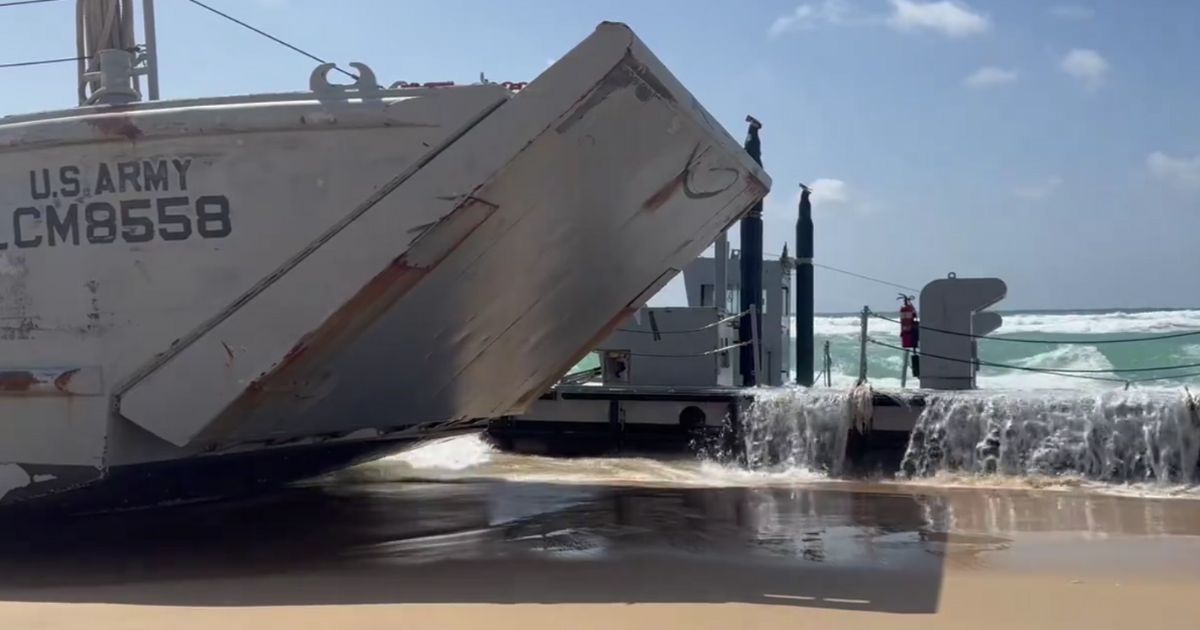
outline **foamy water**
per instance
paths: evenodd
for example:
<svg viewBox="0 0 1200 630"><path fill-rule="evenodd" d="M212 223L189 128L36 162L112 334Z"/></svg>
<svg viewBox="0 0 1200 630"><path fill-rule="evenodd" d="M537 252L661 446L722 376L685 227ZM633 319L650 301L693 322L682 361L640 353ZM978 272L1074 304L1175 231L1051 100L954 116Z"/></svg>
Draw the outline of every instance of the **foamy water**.
<svg viewBox="0 0 1200 630"><path fill-rule="evenodd" d="M1037 312L1004 314L1002 327L988 339L979 341L979 358L985 362L1044 370L1106 370L1114 368L1151 368L1200 362L1200 335L1170 339L1149 339L1157 335L1200 331L1200 309L1123 312ZM832 384L835 389L846 389L858 380L860 320L858 315L818 316L814 322L817 352L828 340L833 363ZM979 372L978 383L981 388L1017 390L1032 389L1118 389L1126 387L1124 382L1107 382L1061 375L985 366ZM901 352L870 344L868 348L868 379L878 388L900 387ZM1128 374L1130 379L1142 377L1173 377L1132 387L1200 386L1200 368ZM897 344L899 339L898 324L872 317L869 321L869 336L885 343ZM1006 338L1030 339L1045 343L1028 344L1000 341ZM1147 339L1137 343L1105 343L1117 339ZM823 361L819 355L815 363L820 371ZM894 318L897 314L880 310L882 314ZM916 380L910 377L908 383L915 386ZM1096 374L1116 378L1115 374Z"/></svg>
<svg viewBox="0 0 1200 630"><path fill-rule="evenodd" d="M668 459L641 457L610 457L560 458L504 453L495 448L482 435L464 435L433 442L402 453L334 474L336 480L361 483L427 480L466 480L489 479L518 482L587 485L681 486L688 487L732 487L828 481L833 481L829 476L802 466L757 470L696 457L679 457Z"/></svg>
<svg viewBox="0 0 1200 630"><path fill-rule="evenodd" d="M759 430L746 464L708 458L684 457L669 459L629 457L559 458L504 453L492 447L482 435L469 435L450 438L335 474L332 479L340 483L384 483L414 481L462 481L495 480L514 482L590 486L690 487L699 488L744 487L807 487L838 486L866 481L881 488L891 487L898 491L959 488L1096 494L1148 498L1200 499L1200 486L1195 478L1185 479L1180 468L1165 461L1176 456L1176 462L1195 461L1195 452L1164 448L1157 464L1175 472L1156 480L1137 465L1130 467L1122 477L1098 475L1081 472L1077 466L1046 467L1046 462L1060 461L1075 464L1088 458L1080 458L1078 444L1051 435L1042 441L1016 442L1015 459L1029 464L1004 470L983 466L966 454L979 449L961 434L948 461L925 460L926 469L920 474L893 478L860 480L830 472L841 465L840 456L824 444L815 444L809 439L815 435L834 435L826 428L845 423L833 413L825 415L809 413L786 421L782 415L769 419L773 426ZM769 435L786 433L788 424L800 435L780 440L786 447L769 446L763 439ZM1161 426L1143 427L1142 433L1161 432ZM787 408L776 399L770 407L777 410ZM1139 445L1143 453L1153 452L1144 442ZM1021 460L1020 452L1036 454Z"/></svg>

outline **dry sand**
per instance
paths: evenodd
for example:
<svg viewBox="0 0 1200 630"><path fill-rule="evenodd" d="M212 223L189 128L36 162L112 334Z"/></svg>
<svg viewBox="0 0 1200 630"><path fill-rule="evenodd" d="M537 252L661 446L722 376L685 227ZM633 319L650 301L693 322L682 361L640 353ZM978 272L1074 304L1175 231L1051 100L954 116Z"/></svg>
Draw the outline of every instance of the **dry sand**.
<svg viewBox="0 0 1200 630"><path fill-rule="evenodd" d="M780 598L777 604L441 604L404 604L218 607L39 603L0 603L0 627L7 629L88 628L94 630L138 629L157 630L171 628L236 630L360 628L473 628L534 630L544 628L687 628L691 629L770 628L860 629L865 628L992 628L1008 630L1034 628L1085 629L1089 630L1137 628L1148 623L1191 628L1200 617L1200 583L1197 579L1003 573L976 569L951 569L946 573L937 612L918 614L875 612L866 604L827 602L823 605ZM315 579L337 583L336 574ZM900 581L892 586L902 592L905 585Z"/></svg>

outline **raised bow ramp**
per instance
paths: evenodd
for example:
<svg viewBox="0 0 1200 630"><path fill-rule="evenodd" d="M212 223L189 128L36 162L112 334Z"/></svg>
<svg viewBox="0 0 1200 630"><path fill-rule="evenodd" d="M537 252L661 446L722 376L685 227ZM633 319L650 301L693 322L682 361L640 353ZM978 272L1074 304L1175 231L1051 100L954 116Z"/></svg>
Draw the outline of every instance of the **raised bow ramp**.
<svg viewBox="0 0 1200 630"><path fill-rule="evenodd" d="M17 463L27 475L1 486L29 497L39 465L87 467L102 474L115 467L296 444L425 436L479 419L518 413L769 190L769 178L624 25L607 23L516 95L497 85L281 95L84 109L0 122L0 209L11 211L13 229L2 255L4 371L27 371L41 379L29 392L0 387L0 464ZM75 374L82 376L78 392L68 385Z"/></svg>

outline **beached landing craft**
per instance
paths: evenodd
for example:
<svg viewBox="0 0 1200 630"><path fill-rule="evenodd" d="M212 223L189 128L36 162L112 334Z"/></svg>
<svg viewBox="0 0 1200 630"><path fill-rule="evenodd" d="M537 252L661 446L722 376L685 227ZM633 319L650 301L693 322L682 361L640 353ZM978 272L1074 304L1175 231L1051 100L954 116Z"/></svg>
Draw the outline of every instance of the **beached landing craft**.
<svg viewBox="0 0 1200 630"><path fill-rule="evenodd" d="M132 1L80 0L81 57L87 58L79 108L0 120L0 503L51 497L90 504L135 503L211 495L319 473L435 436L482 427L483 419L519 413L768 191L770 179L626 26L607 22L522 90L494 84L380 89L368 67L358 64L355 85L330 85L324 65L311 75L310 92L144 103L135 90L143 73L156 97L152 11L147 13L147 47L134 53Z"/></svg>

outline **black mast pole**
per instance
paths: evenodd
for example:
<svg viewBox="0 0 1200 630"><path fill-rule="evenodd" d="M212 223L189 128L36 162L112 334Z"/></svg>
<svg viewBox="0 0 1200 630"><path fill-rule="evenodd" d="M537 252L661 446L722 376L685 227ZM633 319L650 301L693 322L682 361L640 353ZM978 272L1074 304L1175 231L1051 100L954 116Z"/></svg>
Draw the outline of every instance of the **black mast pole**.
<svg viewBox="0 0 1200 630"><path fill-rule="evenodd" d="M796 225L796 292L795 296L796 330L795 348L796 364L796 383L809 388L813 383L814 342L813 222L809 188L801 183L802 192L799 204L798 217Z"/></svg>
<svg viewBox="0 0 1200 630"><path fill-rule="evenodd" d="M740 260L740 305L742 313L754 308L753 315L758 321L751 323L751 312L743 315L739 323L739 341L744 342L751 341L755 327L761 332L762 284L762 252L763 230L762 215L763 205L760 199L740 222L741 255ZM759 350L754 344L740 346L739 367L743 386L757 386L759 377L756 371L755 353ZM762 166L761 143L759 136L760 122L751 116L747 116L748 132L744 145L745 150L758 164Z"/></svg>

